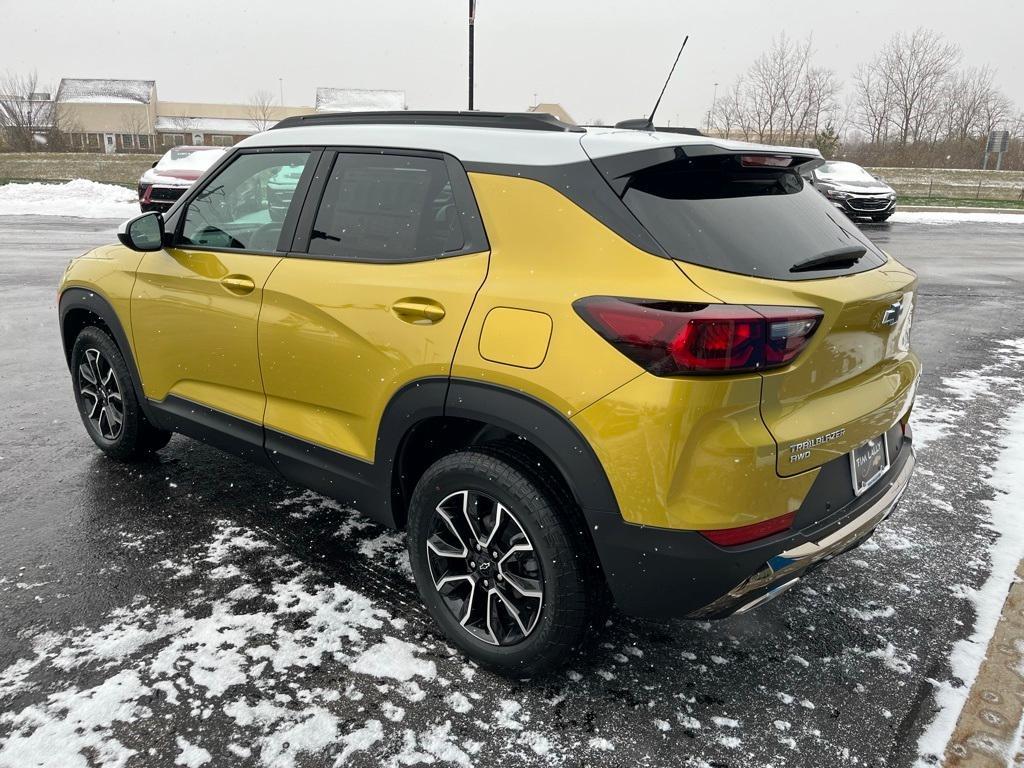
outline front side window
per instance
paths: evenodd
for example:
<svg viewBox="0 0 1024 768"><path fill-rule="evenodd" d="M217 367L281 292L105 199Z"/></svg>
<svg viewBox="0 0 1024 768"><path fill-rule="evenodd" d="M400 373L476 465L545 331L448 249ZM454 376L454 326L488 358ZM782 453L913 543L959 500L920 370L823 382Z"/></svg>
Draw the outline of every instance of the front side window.
<svg viewBox="0 0 1024 768"><path fill-rule="evenodd" d="M450 179L443 159L380 154L339 153L326 185L310 238L309 254L346 260L399 261L436 257L463 248L464 239Z"/></svg>
<svg viewBox="0 0 1024 768"><path fill-rule="evenodd" d="M275 152L263 154L241 154L207 184L187 206L177 245L210 248L276 252L284 220L309 157L309 152Z"/></svg>

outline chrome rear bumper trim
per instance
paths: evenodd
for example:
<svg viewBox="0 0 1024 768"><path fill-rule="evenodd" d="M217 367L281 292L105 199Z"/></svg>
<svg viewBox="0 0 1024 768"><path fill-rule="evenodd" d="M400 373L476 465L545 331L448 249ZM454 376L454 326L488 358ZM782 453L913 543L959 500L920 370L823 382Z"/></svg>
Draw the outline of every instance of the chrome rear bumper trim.
<svg viewBox="0 0 1024 768"><path fill-rule="evenodd" d="M798 580L800 575L813 565L849 550L865 538L892 513L909 484L916 461L912 448L911 453L885 492L862 513L837 530L817 541L808 541L791 548L772 558L753 574L724 595L693 614L694 617L746 612L784 592ZM751 592L777 585L773 590L752 599L744 600Z"/></svg>

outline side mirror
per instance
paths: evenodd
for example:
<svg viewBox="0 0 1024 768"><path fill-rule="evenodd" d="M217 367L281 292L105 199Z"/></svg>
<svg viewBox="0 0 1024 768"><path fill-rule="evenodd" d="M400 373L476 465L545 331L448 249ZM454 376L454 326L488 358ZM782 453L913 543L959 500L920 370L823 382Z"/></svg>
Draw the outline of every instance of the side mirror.
<svg viewBox="0 0 1024 768"><path fill-rule="evenodd" d="M125 222L118 228L118 239L122 244L135 251L148 252L161 250L163 246L164 232L164 225L162 215L157 212L148 212Z"/></svg>

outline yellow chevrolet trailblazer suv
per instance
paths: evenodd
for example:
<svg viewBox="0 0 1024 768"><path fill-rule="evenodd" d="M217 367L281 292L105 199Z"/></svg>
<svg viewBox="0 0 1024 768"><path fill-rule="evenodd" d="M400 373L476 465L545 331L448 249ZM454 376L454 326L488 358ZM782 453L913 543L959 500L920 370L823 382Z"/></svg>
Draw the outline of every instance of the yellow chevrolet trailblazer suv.
<svg viewBox="0 0 1024 768"><path fill-rule="evenodd" d="M895 507L915 465L908 422L921 366L908 346L916 275L877 248L800 176L822 161L816 150L761 146L665 131L577 128L540 114L402 112L304 116L290 119L235 146L164 215L149 212L123 225L119 240L74 260L63 277L59 309L64 346L85 428L102 451L126 460L160 449L176 431L240 455L408 533L409 556L420 595L445 635L479 663L516 675L533 674L563 661L612 602L629 615L712 618L743 612L781 593L826 559L860 544Z"/></svg>

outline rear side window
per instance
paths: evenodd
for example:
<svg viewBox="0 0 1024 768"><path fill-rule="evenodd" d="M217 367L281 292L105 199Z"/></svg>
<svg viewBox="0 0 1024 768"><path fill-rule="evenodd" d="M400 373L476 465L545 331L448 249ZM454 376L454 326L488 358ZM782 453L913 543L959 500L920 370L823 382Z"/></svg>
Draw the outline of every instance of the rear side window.
<svg viewBox="0 0 1024 768"><path fill-rule="evenodd" d="M885 258L847 217L829 203L794 170L742 167L737 157L719 156L683 158L635 172L630 178L622 201L674 259L726 271L775 279L807 279L864 271L885 263ZM791 272L793 266L833 251L862 245L866 253L853 264L832 264L829 268Z"/></svg>
<svg viewBox="0 0 1024 768"><path fill-rule="evenodd" d="M464 239L451 181L444 161L436 158L379 154L338 153L327 182L315 220L308 250L309 254L346 260L403 261L437 257L463 248Z"/></svg>

